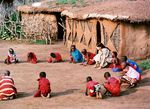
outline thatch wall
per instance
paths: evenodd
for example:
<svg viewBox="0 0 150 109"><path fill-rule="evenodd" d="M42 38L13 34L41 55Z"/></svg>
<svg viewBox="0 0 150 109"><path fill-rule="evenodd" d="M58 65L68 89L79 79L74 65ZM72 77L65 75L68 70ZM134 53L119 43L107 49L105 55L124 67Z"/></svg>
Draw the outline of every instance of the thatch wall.
<svg viewBox="0 0 150 109"><path fill-rule="evenodd" d="M27 34L27 37L33 39L31 38L40 39L45 39L46 37L50 37L51 39L56 40L57 38L57 34L58 30L57 25L58 27L57 22L57 20L55 15L49 14L28 14L22 13L22 23L24 32Z"/></svg>

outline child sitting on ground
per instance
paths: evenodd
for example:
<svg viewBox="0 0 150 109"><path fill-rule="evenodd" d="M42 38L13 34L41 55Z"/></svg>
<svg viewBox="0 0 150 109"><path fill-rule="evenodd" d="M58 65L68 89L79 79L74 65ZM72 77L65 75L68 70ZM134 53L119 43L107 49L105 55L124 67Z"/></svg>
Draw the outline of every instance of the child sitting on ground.
<svg viewBox="0 0 150 109"><path fill-rule="evenodd" d="M83 58L84 62L81 64L86 66L88 63L88 65L92 65L96 63L95 62L93 59L95 55L96 54L90 53L92 52L87 52L86 48L85 50L84 48L81 53L83 54L84 60Z"/></svg>
<svg viewBox="0 0 150 109"><path fill-rule="evenodd" d="M112 65L111 63L109 67L112 68L113 73L114 72L118 72L122 70L121 67L119 58L116 56L118 55L116 51L113 51L112 54Z"/></svg>
<svg viewBox="0 0 150 109"><path fill-rule="evenodd" d="M134 61L127 58L127 56L122 56L121 58L121 62L125 62L130 66L135 69L135 70L141 74L142 72L140 68L139 68L137 63Z"/></svg>
<svg viewBox="0 0 150 109"><path fill-rule="evenodd" d="M48 63L61 62L62 62L62 58L60 54L61 53L56 52L52 52L51 54L50 52L50 57L47 61Z"/></svg>
<svg viewBox="0 0 150 109"><path fill-rule="evenodd" d="M105 95L107 92L111 94L111 96L119 96L120 94L120 80L119 79L115 77L111 77L111 74L109 72L105 72L104 77L106 79L106 83L105 81L104 86L106 90Z"/></svg>
<svg viewBox="0 0 150 109"><path fill-rule="evenodd" d="M124 83L128 83L129 84L131 88L136 86L138 82L140 79L140 73L138 73L135 69L130 66L129 65L128 67L126 62L122 62L121 65L121 66L123 70L124 76L122 76L121 80L122 84L124 81Z"/></svg>
<svg viewBox="0 0 150 109"><path fill-rule="evenodd" d="M83 62L83 57L81 53L76 47L75 45L71 45L70 50L70 63L78 63Z"/></svg>
<svg viewBox="0 0 150 109"><path fill-rule="evenodd" d="M35 94L34 97L48 97L49 99L51 92L50 83L48 79L46 77L46 73L44 72L40 72L39 78L40 77L38 80L39 83L38 90Z"/></svg>
<svg viewBox="0 0 150 109"><path fill-rule="evenodd" d="M29 62L35 64L37 63L37 59L36 55L32 52L29 52L27 56L27 62Z"/></svg>
<svg viewBox="0 0 150 109"><path fill-rule="evenodd" d="M4 76L1 76L0 79L0 100L6 100L15 99L17 94L17 89L15 88L14 81L11 77L10 75L10 71L6 70L4 73Z"/></svg>
<svg viewBox="0 0 150 109"><path fill-rule="evenodd" d="M92 77L88 76L86 80L87 81L85 95L87 96L91 96L92 97L96 96L96 98L101 98L102 97L100 91L99 93L100 84L99 83L92 80Z"/></svg>
<svg viewBox="0 0 150 109"><path fill-rule="evenodd" d="M12 48L10 48L8 52L7 59L5 59L5 63L8 64L9 64L16 63L14 64L18 63L18 58L17 60L16 54Z"/></svg>

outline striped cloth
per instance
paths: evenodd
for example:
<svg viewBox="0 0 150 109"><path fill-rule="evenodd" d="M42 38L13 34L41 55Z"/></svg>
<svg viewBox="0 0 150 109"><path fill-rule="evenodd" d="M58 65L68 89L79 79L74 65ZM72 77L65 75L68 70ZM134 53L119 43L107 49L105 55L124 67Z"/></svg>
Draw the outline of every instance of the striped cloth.
<svg viewBox="0 0 150 109"><path fill-rule="evenodd" d="M14 97L17 93L16 88L15 88L13 79L9 76L3 76L5 77L1 77L0 80L0 100L10 99Z"/></svg>

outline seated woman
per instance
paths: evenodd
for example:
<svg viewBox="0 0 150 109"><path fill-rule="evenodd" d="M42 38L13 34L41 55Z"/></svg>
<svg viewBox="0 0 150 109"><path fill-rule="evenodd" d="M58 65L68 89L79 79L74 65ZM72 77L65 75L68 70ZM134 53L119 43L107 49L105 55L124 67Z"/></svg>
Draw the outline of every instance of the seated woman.
<svg viewBox="0 0 150 109"><path fill-rule="evenodd" d="M61 62L62 62L62 58L60 54L61 53L56 52L52 52L51 54L50 52L50 57L47 61L48 63Z"/></svg>
<svg viewBox="0 0 150 109"><path fill-rule="evenodd" d="M138 73L135 69L130 66L129 65L128 67L126 62L122 62L121 65L121 66L123 70L124 76L122 76L121 81L123 83L127 83L131 86L129 87L135 87L140 79L140 73Z"/></svg>
<svg viewBox="0 0 150 109"><path fill-rule="evenodd" d="M109 48L105 47L102 43L98 44L97 45L98 54L92 59L94 59L96 63L94 67L100 69L106 67L111 63L112 63L112 58Z"/></svg>
<svg viewBox="0 0 150 109"><path fill-rule="evenodd" d="M82 52L84 58L84 62L81 64L85 65L89 64L87 65L91 65L95 64L95 61L93 59L95 55L96 54L90 53L92 52L87 52L87 50L85 49L83 49Z"/></svg>
<svg viewBox="0 0 150 109"><path fill-rule="evenodd" d="M16 54L12 48L10 48L8 52L7 59L5 59L5 63L7 64L18 63L18 58L17 60Z"/></svg>
<svg viewBox="0 0 150 109"><path fill-rule="evenodd" d="M27 62L29 62L35 64L37 63L37 59L36 55L32 52L29 52L27 56Z"/></svg>
<svg viewBox="0 0 150 109"><path fill-rule="evenodd" d="M77 50L75 45L71 45L70 54L70 62L72 63L76 63L83 62L83 58L81 53L78 49Z"/></svg>
<svg viewBox="0 0 150 109"><path fill-rule="evenodd" d="M114 72L118 72L122 70L121 67L119 58L116 56L118 55L116 51L113 51L112 54L112 65L111 63L109 67L112 68L113 73Z"/></svg>

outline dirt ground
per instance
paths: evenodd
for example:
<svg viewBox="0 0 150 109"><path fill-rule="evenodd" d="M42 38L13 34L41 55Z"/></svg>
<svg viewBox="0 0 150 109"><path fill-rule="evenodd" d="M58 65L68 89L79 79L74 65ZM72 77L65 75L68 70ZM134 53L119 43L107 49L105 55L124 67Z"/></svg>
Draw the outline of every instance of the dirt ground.
<svg viewBox="0 0 150 109"><path fill-rule="evenodd" d="M60 43L56 45L39 45L21 44L9 42L0 41L0 70L4 70L6 69L11 71L11 76L15 79L15 84L18 90L18 95L17 99L13 100L5 101L0 101L0 109L150 109L150 93L149 95L150 89L150 71L145 71L143 74L143 79L137 88L129 89L122 88L121 96L117 97L106 97L105 99L99 100L84 95L85 83L85 78L90 75L96 81L100 82L100 83L104 82L103 75L105 71L110 71L110 69L104 69L100 70L96 69L91 66L84 67L78 64L71 64L67 62L57 63L50 64L45 61L51 51L59 51L62 55L65 60L69 55L69 50ZM38 86L36 79L37 79L40 71L45 71L47 74L47 78L51 81L52 95L51 99L39 98L32 98ZM3 62L6 56L7 52L10 47L14 48L21 63L18 64L6 65ZM36 53L39 61L39 63L35 64L26 63L26 56L28 51L32 51ZM114 75L119 75L116 73L111 73Z"/></svg>

